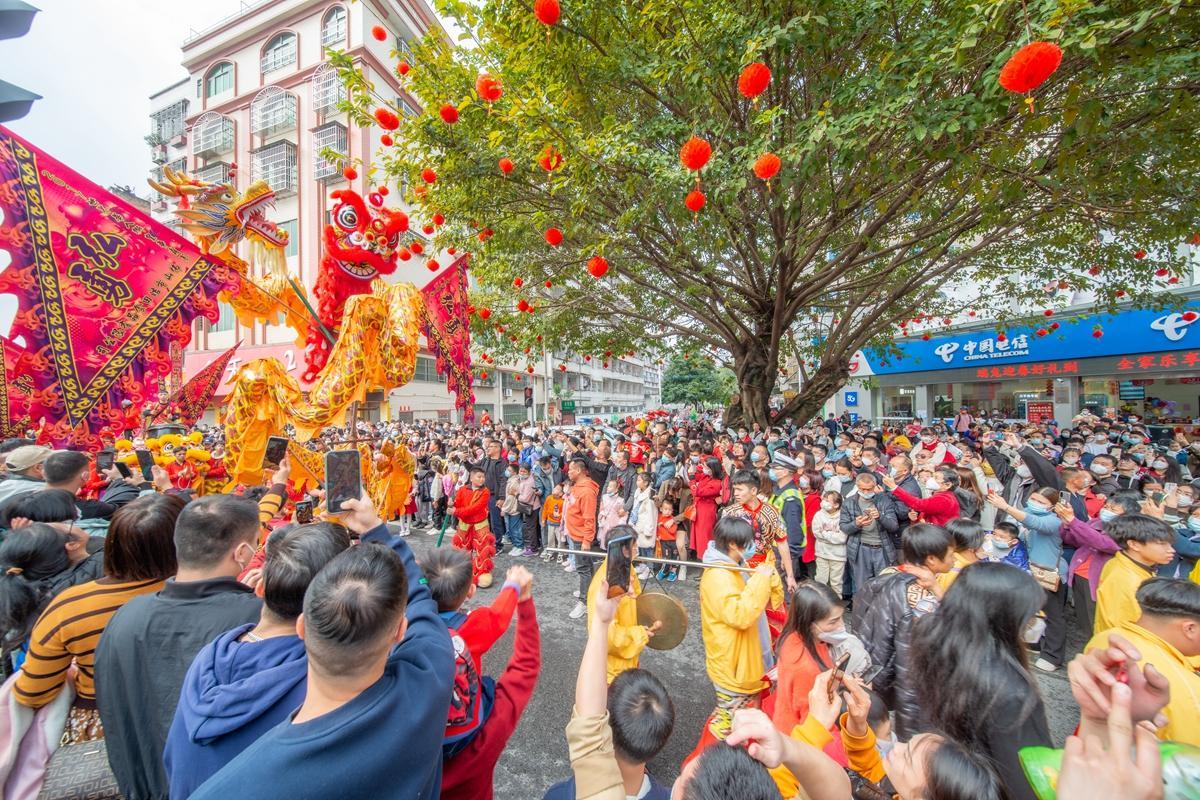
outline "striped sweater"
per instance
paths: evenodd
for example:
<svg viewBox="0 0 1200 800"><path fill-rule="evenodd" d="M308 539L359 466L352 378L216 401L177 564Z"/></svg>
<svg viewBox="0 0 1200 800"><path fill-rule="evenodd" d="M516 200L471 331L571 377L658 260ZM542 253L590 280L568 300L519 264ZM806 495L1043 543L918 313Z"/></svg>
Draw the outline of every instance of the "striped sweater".
<svg viewBox="0 0 1200 800"><path fill-rule="evenodd" d="M55 597L36 623L30 638L29 652L13 689L16 701L28 707L38 708L50 702L60 691L72 661L79 667L75 681L77 700L86 704L95 702L94 665L95 650L104 629L115 612L133 597L159 591L165 583L161 580L146 580L127 582L113 582L108 579L100 579L68 588Z"/></svg>

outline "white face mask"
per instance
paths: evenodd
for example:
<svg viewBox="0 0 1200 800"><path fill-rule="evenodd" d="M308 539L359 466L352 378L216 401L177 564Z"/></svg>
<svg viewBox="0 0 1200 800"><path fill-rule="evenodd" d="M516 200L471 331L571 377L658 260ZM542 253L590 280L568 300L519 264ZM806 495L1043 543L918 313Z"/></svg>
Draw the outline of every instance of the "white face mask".
<svg viewBox="0 0 1200 800"><path fill-rule="evenodd" d="M941 485L936 478L930 477L925 482L924 487L931 492L935 492L941 490Z"/></svg>
<svg viewBox="0 0 1200 800"><path fill-rule="evenodd" d="M1105 465L1099 464L1101 465L1094 464L1090 470L1096 475L1102 477L1106 476L1110 473L1110 469Z"/></svg>
<svg viewBox="0 0 1200 800"><path fill-rule="evenodd" d="M1153 462L1152 467L1157 470L1165 470L1168 465L1166 461L1161 459Z"/></svg>
<svg viewBox="0 0 1200 800"><path fill-rule="evenodd" d="M832 631L820 631L817 635L818 639L828 644L835 645L845 641L849 638L850 634L843 628Z"/></svg>
<svg viewBox="0 0 1200 800"><path fill-rule="evenodd" d="M822 501L821 506L822 509L827 512L831 512L835 510L836 506L832 501Z"/></svg>

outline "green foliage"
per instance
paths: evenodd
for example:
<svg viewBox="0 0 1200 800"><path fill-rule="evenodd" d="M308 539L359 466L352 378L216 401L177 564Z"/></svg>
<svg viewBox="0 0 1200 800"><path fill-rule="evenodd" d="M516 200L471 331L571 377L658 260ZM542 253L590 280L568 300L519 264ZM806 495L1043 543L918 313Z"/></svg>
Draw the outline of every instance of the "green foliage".
<svg viewBox="0 0 1200 800"><path fill-rule="evenodd" d="M736 379L729 370L716 368L710 359L689 354L688 358L672 357L662 377L662 400L664 404L680 404L699 407L727 405L736 387Z"/></svg>
<svg viewBox="0 0 1200 800"><path fill-rule="evenodd" d="M441 0L439 10L463 29L462 48L434 35L416 47L408 81L426 111L394 133L396 146L369 168L419 184L421 168L439 173L417 217L446 214L436 244L474 250L475 303L494 311L488 323L473 322L480 348L503 356L542 346L591 354L636 352L645 355L701 346L735 368L746 413L761 421L784 355L797 355L814 379L785 412L809 410L838 386L856 349L890 344L900 322L921 313L947 317L968 306L1007 319L1020 304L1046 303L1049 280L1097 293L1103 304L1116 305L1119 291L1146 303L1160 302L1158 268L1180 275L1186 267L1178 246L1195 231L1200 159L1195 137L1200 68L1200 13L1178 0L986 0L929 4L874 0L730 0L573 0L552 30L536 22L527 4L489 0ZM1031 37L1059 42L1066 53L1060 70L1035 92L1033 110L997 85L999 67ZM679 147L692 133L708 139L715 153L700 177L708 203L696 216L682 206L696 179L679 164ZM343 57L353 119L363 125L384 102ZM754 59L766 62L774 74L768 91L753 104L736 91L739 70ZM784 168L768 187L749 168L766 150L780 155ZM473 91L482 71L500 79L505 95L489 107ZM564 166L549 174L536 163L547 146L563 153ZM612 265L601 280L588 276L585 263L599 253ZM461 121L447 126L437 115L442 103L457 105ZM989 287L982 297L942 291L970 282ZM549 247L542 235L552 225L566 234L561 248ZM514 310L520 297L537 307L532 316ZM517 166L507 177L496 166L506 156Z"/></svg>

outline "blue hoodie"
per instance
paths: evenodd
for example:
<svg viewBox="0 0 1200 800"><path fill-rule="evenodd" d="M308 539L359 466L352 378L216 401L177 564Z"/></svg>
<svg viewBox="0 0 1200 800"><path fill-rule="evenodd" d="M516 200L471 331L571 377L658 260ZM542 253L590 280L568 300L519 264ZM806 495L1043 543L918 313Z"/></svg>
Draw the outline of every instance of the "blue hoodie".
<svg viewBox="0 0 1200 800"><path fill-rule="evenodd" d="M303 641L296 635L274 637L258 642L237 641L255 625L249 624L228 631L200 651L187 672L164 752L164 761L170 784L170 797L185 800L205 781L265 733L300 707L305 697L307 662Z"/></svg>

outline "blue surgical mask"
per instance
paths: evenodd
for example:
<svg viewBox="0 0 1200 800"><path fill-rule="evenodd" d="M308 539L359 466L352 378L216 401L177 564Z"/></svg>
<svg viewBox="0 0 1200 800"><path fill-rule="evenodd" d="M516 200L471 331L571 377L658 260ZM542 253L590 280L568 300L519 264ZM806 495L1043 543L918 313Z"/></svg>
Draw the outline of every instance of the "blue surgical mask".
<svg viewBox="0 0 1200 800"><path fill-rule="evenodd" d="M753 539L742 555L743 561L749 561L756 553L756 544Z"/></svg>
<svg viewBox="0 0 1200 800"><path fill-rule="evenodd" d="M762 458L762 454L755 452L750 453L750 460L755 463L759 462Z"/></svg>
<svg viewBox="0 0 1200 800"><path fill-rule="evenodd" d="M833 471L830 469L823 469L822 472L823 477L828 478L826 479L833 477Z"/></svg>
<svg viewBox="0 0 1200 800"><path fill-rule="evenodd" d="M774 468L768 468L768 479L774 482L779 480L778 474Z"/></svg>
<svg viewBox="0 0 1200 800"><path fill-rule="evenodd" d="M810 480L806 477L802 477L798 479L798 486L803 489L807 489L810 488L811 484Z"/></svg>
<svg viewBox="0 0 1200 800"><path fill-rule="evenodd" d="M873 498L877 494L874 491L866 492L859 490L859 496L864 499L869 500Z"/></svg>
<svg viewBox="0 0 1200 800"><path fill-rule="evenodd" d="M1030 447L1038 448L1044 445L1044 440L1040 438L1032 438L1028 440Z"/></svg>
<svg viewBox="0 0 1200 800"><path fill-rule="evenodd" d="M1119 516L1119 514L1106 508L1101 508L1099 514L1100 521L1107 523ZM1199 519L1197 523L1200 523Z"/></svg>
<svg viewBox="0 0 1200 800"><path fill-rule="evenodd" d="M1188 520L1187 527L1193 531L1200 532L1200 518L1194 517L1190 517Z"/></svg>
<svg viewBox="0 0 1200 800"><path fill-rule="evenodd" d="M1036 504L1031 501L1026 502L1024 509L1027 513L1039 516L1044 516L1050 514L1051 510L1043 506Z"/></svg>

